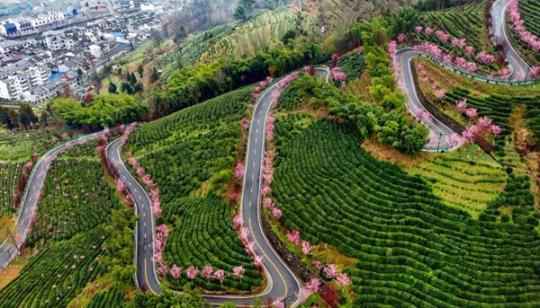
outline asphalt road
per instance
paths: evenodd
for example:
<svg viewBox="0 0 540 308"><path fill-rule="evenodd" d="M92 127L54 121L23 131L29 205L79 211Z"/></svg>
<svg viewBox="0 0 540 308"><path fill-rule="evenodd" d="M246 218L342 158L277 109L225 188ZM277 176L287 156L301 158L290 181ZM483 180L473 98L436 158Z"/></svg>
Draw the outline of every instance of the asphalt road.
<svg viewBox="0 0 540 308"><path fill-rule="evenodd" d="M262 167L265 145L265 129L267 117L272 107L272 93L278 89L276 83L262 93L256 105L249 132L246 162L246 169L242 194L241 211L246 226L255 245L255 253L263 258L262 262L265 276L268 282L266 288L259 294L246 296L224 295L204 295L205 299L211 304L218 305L227 302L231 302L239 306L252 306L258 301L266 302L268 300L284 300L288 308L297 304L301 283L274 249L265 235L262 227L261 216L261 203ZM155 227L150 205L150 198L145 190L129 172L122 161L120 153L122 143L117 139L107 147L108 157L115 169L119 172L121 179L125 181L129 190L135 198L138 218L136 237L137 244L136 261L137 275L136 280L139 287L144 290L149 290L157 294L161 292L153 258L154 247L152 244ZM327 68L317 68L318 75L328 78L330 73Z"/></svg>
<svg viewBox="0 0 540 308"><path fill-rule="evenodd" d="M37 161L29 177L20 206L16 223L16 232L13 239L4 241L0 247L0 268L5 268L16 256L18 252L17 248L24 244L29 231L32 220L33 213L37 211L37 206L42 189L49 169L54 160L63 152L76 145L84 143L94 139L98 138L101 133L93 133L95 134L85 135L78 138L59 145L50 150Z"/></svg>
<svg viewBox="0 0 540 308"><path fill-rule="evenodd" d="M503 46L505 55L512 71L510 80L517 81L527 80L530 67L520 56L512 46L506 31L506 12L508 5L508 0L497 0L491 9L492 21L496 43ZM407 96L407 106L410 113L414 115L421 111L427 112L427 110L420 101L414 83L413 79L411 62L414 58L422 55L422 53L408 49L399 50L397 55L402 74L401 75L402 82ZM455 132L433 116L431 118L422 120L422 122L429 130L429 141L423 150L430 151L448 151L459 147L459 144L455 145L450 142L450 136ZM504 82L503 80L493 79L489 77L484 77L486 81L490 80L500 82ZM458 67L452 67L456 70L460 70Z"/></svg>
<svg viewBox="0 0 540 308"><path fill-rule="evenodd" d="M156 272L156 266L153 258L154 246L155 223L151 208L151 199L145 190L141 185L131 174L121 158L121 150L122 144L121 139L116 139L107 146L107 157L112 166L118 173L121 180L126 184L127 188L135 200L135 212L138 219L136 227L135 238L136 249L135 252L136 275L135 280L140 289L158 294L161 292L159 281Z"/></svg>
<svg viewBox="0 0 540 308"><path fill-rule="evenodd" d="M411 114L415 115L419 112L428 112L427 110L420 100L414 83L411 60L423 54L412 50L400 50L397 55L402 74L401 75L402 83L405 88L407 99L407 108ZM423 149L426 151L446 151L454 149L460 145L452 145L450 141L450 136L454 133L452 129L447 126L433 116L428 119L424 119L422 122L429 130L429 140Z"/></svg>
<svg viewBox="0 0 540 308"><path fill-rule="evenodd" d="M496 44L503 46L504 52L507 60L512 70L511 80L523 80L527 79L529 73L530 67L521 57L512 45L507 32L506 23L506 12L509 4L509 0L496 0L491 9L492 25Z"/></svg>

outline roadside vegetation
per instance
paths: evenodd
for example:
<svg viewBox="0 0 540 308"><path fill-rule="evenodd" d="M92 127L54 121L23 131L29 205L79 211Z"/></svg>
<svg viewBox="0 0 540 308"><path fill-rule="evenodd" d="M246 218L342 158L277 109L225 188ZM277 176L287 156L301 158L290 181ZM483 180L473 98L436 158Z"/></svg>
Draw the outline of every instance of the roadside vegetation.
<svg viewBox="0 0 540 308"><path fill-rule="evenodd" d="M254 266L251 257L247 254L232 225L232 218L237 205L238 192L232 191L233 171L240 152L242 136L241 120L248 115L248 106L251 101L252 87L247 87L185 109L153 122L142 125L129 138L128 150L157 184L161 196L162 214L157 223L165 225L168 232L163 255L164 263L171 271L162 274L167 285L177 290L189 285L211 291L245 292L259 287L262 283L261 273ZM206 265L212 268L210 276L200 274L190 278L187 273L189 267L202 271ZM213 278L212 273L220 269L224 271L224 280ZM237 276L232 275L234 267L242 267L243 273ZM172 270L174 266L180 269L179 274Z"/></svg>

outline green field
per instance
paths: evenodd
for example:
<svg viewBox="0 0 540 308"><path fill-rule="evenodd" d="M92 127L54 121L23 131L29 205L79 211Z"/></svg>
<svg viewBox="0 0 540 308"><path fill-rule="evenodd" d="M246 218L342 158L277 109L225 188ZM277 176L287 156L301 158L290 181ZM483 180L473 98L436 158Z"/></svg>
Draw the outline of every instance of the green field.
<svg viewBox="0 0 540 308"><path fill-rule="evenodd" d="M261 279L260 274L252 268L251 261L231 226L232 218L232 207L223 200L225 196L228 183L232 180L232 173L238 153L241 137L240 120L246 116L252 88L247 87L175 113L159 120L142 125L129 138L129 149L159 186L163 211L163 216L158 223L166 223L172 230L165 249L164 257L169 266L175 264L184 268L190 265L201 267L208 264L229 272L232 267L243 264L246 269L246 277L239 281L227 278L223 284L213 283L200 279L194 281L195 285L214 291L227 289L246 290L260 285ZM181 288L185 280L176 281L168 275L166 281L176 288Z"/></svg>
<svg viewBox="0 0 540 308"><path fill-rule="evenodd" d="M0 161L28 161L34 153L38 155L42 155L61 141L61 138L55 133L43 130L34 130L30 131L23 131L15 133L9 132L0 132Z"/></svg>
<svg viewBox="0 0 540 308"><path fill-rule="evenodd" d="M123 254L132 264L132 231L128 231L126 242L113 245L111 239L122 235L124 231L115 227L111 231L111 223L118 220L119 214L112 211L121 209L115 190L106 181L101 163L97 155L95 142L77 146L60 155L53 163L48 173L34 224L26 245L35 248L32 252L37 252L24 267L18 277L0 291L0 307L65 307L96 279L109 272L109 264L116 262L118 267L115 271L121 269L121 263L116 261L105 263L104 259L111 260L118 254ZM125 209L131 218L133 212L129 209ZM124 245L129 249L124 251Z"/></svg>
<svg viewBox="0 0 540 308"><path fill-rule="evenodd" d="M540 2L533 0L519 0L519 8L521 15L522 19L524 20L526 29L533 34L540 37ZM525 57L527 62L531 65L536 65L540 64L540 54L529 48L526 44L522 43L520 39L514 33L513 38L513 46L517 47L521 54Z"/></svg>
<svg viewBox="0 0 540 308"><path fill-rule="evenodd" d="M446 10L427 12L421 15L422 24L431 26L435 29L443 30L455 37L462 38L466 38L469 45L473 46L477 50L484 50L493 51L493 47L488 39L488 31L485 25L485 1L479 1L481 2L451 8Z"/></svg>
<svg viewBox="0 0 540 308"><path fill-rule="evenodd" d="M49 171L44 187L42 200L40 202L36 221L28 241L30 245L56 240L68 239L76 234L90 230L101 224L109 222L112 208L119 206L119 202L115 195L114 189L110 187L104 179L102 168L95 149L95 142L85 145L77 146L60 156L53 164Z"/></svg>
<svg viewBox="0 0 540 308"><path fill-rule="evenodd" d="M15 192L18 180L22 172L23 163L14 163L10 162L2 163L0 161L0 217L6 215L10 215L14 213L13 205L13 196Z"/></svg>
<svg viewBox="0 0 540 308"><path fill-rule="evenodd" d="M235 266L242 266L247 270L241 279L228 275L222 284L216 281L208 281L199 276L194 283L201 286L207 290L221 290L225 287L230 290L249 291L252 287L261 285L261 275L254 265L250 257L246 255L243 247L231 224L232 208L217 197L212 196L208 198L184 198L168 204L164 208L163 219L165 223L172 225L175 230L168 240L165 258L168 264L176 264L184 269L191 265L201 268L210 263L216 268L224 269L226 273L232 273ZM171 276L169 280L175 288L180 289L189 281L184 274L181 279L176 282Z"/></svg>
<svg viewBox="0 0 540 308"><path fill-rule="evenodd" d="M435 196L439 197L444 205L467 211L473 218L478 218L480 214L484 211L489 203L495 200L498 194L503 190L506 183L506 174L503 167L485 153L478 146L469 146L456 151L436 156L423 162L408 172L413 175L419 175L431 185Z"/></svg>
<svg viewBox="0 0 540 308"><path fill-rule="evenodd" d="M284 211L284 223L287 228L300 230L303 237L313 243L327 243L333 245L346 255L359 259L356 267L348 270L353 277L353 289L357 295L356 306L369 305L459 307L488 305L517 306L540 304L540 281L537 267L540 261L539 235L534 229L538 223L538 217L533 215L532 195L528 189L528 182L520 178L511 178L506 188L508 192L499 195L476 220L464 211L446 206L433 192L434 188L422 177L408 175L397 167L374 159L360 148L356 135L347 128L324 121L316 122L307 128L291 131L287 121L296 121L292 118L278 121L278 156L273 191L274 196ZM510 220L502 219L500 213L508 213L505 207L514 208Z"/></svg>
<svg viewBox="0 0 540 308"><path fill-rule="evenodd" d="M104 272L104 268L96 261L102 253L101 248L106 234L102 228L96 228L85 233L81 233L69 240L57 242L44 249L37 255L31 258L18 277L8 285L0 291L0 306L8 308L23 307L66 307L70 300L78 295L84 286Z"/></svg>

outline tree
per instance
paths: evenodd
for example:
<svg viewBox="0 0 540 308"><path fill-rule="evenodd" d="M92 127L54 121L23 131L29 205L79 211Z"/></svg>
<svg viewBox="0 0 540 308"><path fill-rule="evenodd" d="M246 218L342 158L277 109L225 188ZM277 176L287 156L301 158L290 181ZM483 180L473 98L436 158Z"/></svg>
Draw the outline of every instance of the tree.
<svg viewBox="0 0 540 308"><path fill-rule="evenodd" d="M40 119L40 124L42 128L47 127L49 124L49 115L47 111L43 111L41 114Z"/></svg>
<svg viewBox="0 0 540 308"><path fill-rule="evenodd" d="M206 304L203 299L200 293L189 289L185 288L182 292L177 294L169 291L165 291L160 295L146 294L138 293L135 298L134 304L135 308L159 308L164 307L179 308L206 307Z"/></svg>
<svg viewBox="0 0 540 308"><path fill-rule="evenodd" d="M130 94L130 95L134 93L134 89L133 87L130 83L124 82L123 82L121 86L121 91L125 93Z"/></svg>
<svg viewBox="0 0 540 308"><path fill-rule="evenodd" d="M108 92L112 94L116 94L117 92L117 87L115 83L111 81L110 80L109 89L108 87Z"/></svg>
<svg viewBox="0 0 540 308"><path fill-rule="evenodd" d="M18 116L20 125L21 125L26 129L30 128L34 123L37 123L38 119L36 115L34 113L31 107L27 104L22 104L19 110Z"/></svg>
<svg viewBox="0 0 540 308"><path fill-rule="evenodd" d="M244 21L248 19L251 15L253 11L253 7L255 3L255 0L240 0L240 1L236 10L234 14L234 17L239 20Z"/></svg>
<svg viewBox="0 0 540 308"><path fill-rule="evenodd" d="M155 67L153 67L151 76L150 77L150 81L153 83L158 81L160 77L159 73Z"/></svg>
<svg viewBox="0 0 540 308"><path fill-rule="evenodd" d="M127 80L129 83L129 84L133 86L134 85L137 83L137 78L133 72L132 73L128 73Z"/></svg>
<svg viewBox="0 0 540 308"><path fill-rule="evenodd" d="M138 67L138 73L140 78L142 79L144 74L144 65L142 64L141 63Z"/></svg>

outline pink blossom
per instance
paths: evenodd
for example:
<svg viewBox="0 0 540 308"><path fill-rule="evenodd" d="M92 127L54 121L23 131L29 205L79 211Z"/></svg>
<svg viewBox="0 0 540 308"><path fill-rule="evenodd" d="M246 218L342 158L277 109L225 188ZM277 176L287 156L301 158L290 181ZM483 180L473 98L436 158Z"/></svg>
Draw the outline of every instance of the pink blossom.
<svg viewBox="0 0 540 308"><path fill-rule="evenodd" d="M188 267L186 271L186 276L187 274L188 279L192 280L196 278L199 272L199 270L195 267L192 265Z"/></svg>
<svg viewBox="0 0 540 308"><path fill-rule="evenodd" d="M296 245L300 245L300 232L297 230L292 230L287 233L287 236L288 240Z"/></svg>
<svg viewBox="0 0 540 308"><path fill-rule="evenodd" d="M245 170L245 167L243 162L239 161L236 165L235 169L234 174L237 179L239 179L243 178Z"/></svg>
<svg viewBox="0 0 540 308"><path fill-rule="evenodd" d="M272 199L268 197L265 197L263 200L263 207L267 209L271 209L275 207L274 206L272 202Z"/></svg>
<svg viewBox="0 0 540 308"><path fill-rule="evenodd" d="M175 264L171 267L170 272L171 276L175 279L178 279L180 276L182 272L182 269Z"/></svg>
<svg viewBox="0 0 540 308"><path fill-rule="evenodd" d="M323 272L327 278L332 279L336 277L337 273L337 266L334 264L330 264L325 267L324 266Z"/></svg>
<svg viewBox="0 0 540 308"><path fill-rule="evenodd" d="M221 282L219 283L223 283L225 275L225 274L224 270L220 269L218 270L216 270L213 274L213 278L219 281Z"/></svg>
<svg viewBox="0 0 540 308"><path fill-rule="evenodd" d="M416 34L417 33L421 33L423 31L423 27L421 26L416 26L415 29Z"/></svg>
<svg viewBox="0 0 540 308"><path fill-rule="evenodd" d="M335 67L331 69L331 73L332 77L335 81L342 82L346 81L347 80L347 76L346 75L341 68L337 67Z"/></svg>
<svg viewBox="0 0 540 308"><path fill-rule="evenodd" d="M463 137L465 141L472 142L474 140L475 136L473 132L469 129L465 129L462 134L462 138Z"/></svg>
<svg viewBox="0 0 540 308"><path fill-rule="evenodd" d="M233 219L233 224L235 229L240 229L243 224L243 219L241 214L237 214Z"/></svg>
<svg viewBox="0 0 540 308"><path fill-rule="evenodd" d="M449 41L450 35L447 33L441 30L437 30L435 33L436 36L441 42L446 43Z"/></svg>
<svg viewBox="0 0 540 308"><path fill-rule="evenodd" d="M245 272L245 270L243 266L237 266L233 268L233 275L238 278L242 278Z"/></svg>
<svg viewBox="0 0 540 308"><path fill-rule="evenodd" d="M491 132L496 136L500 135L502 131L501 127L497 125L493 124L492 124L490 128Z"/></svg>
<svg viewBox="0 0 540 308"><path fill-rule="evenodd" d="M261 267L263 263L262 264L263 258L260 256L255 256L254 261L254 262L256 266Z"/></svg>
<svg viewBox="0 0 540 308"><path fill-rule="evenodd" d="M440 99L444 98L446 94L446 91L443 89L439 89L434 92L434 93L437 98Z"/></svg>
<svg viewBox="0 0 540 308"><path fill-rule="evenodd" d="M282 212L281 209L277 208L273 208L272 211L272 215L274 218L279 220L282 216Z"/></svg>
<svg viewBox="0 0 540 308"><path fill-rule="evenodd" d="M478 115L477 110L474 108L469 108L467 109L466 109L465 113L468 118L473 119L477 117Z"/></svg>
<svg viewBox="0 0 540 308"><path fill-rule="evenodd" d="M321 270L323 267L321 262L317 260L314 260L312 263L312 264L317 270Z"/></svg>
<svg viewBox="0 0 540 308"><path fill-rule="evenodd" d="M209 279L211 278L214 271L213 267L211 265L208 265L204 266L201 272L201 274L205 279Z"/></svg>
<svg viewBox="0 0 540 308"><path fill-rule="evenodd" d="M404 43L407 39L407 35L403 33L400 33L397 37L397 39L400 44Z"/></svg>
<svg viewBox="0 0 540 308"><path fill-rule="evenodd" d="M307 290L308 290L315 293L318 292L321 284L320 280L317 278L311 278L306 284L305 286Z"/></svg>
<svg viewBox="0 0 540 308"><path fill-rule="evenodd" d="M425 34L428 35L432 35L434 31L431 27L426 27L424 31Z"/></svg>
<svg viewBox="0 0 540 308"><path fill-rule="evenodd" d="M275 308L285 308L285 305L282 300L277 300L273 302L272 303L272 307Z"/></svg>
<svg viewBox="0 0 540 308"><path fill-rule="evenodd" d="M348 275L344 273L339 273L336 278L336 282L342 287L347 286L351 284L351 280L348 276Z"/></svg>
<svg viewBox="0 0 540 308"><path fill-rule="evenodd" d="M490 118L486 117L481 117L478 121L478 123L479 127L483 129L487 129L491 126L493 121Z"/></svg>
<svg viewBox="0 0 540 308"><path fill-rule="evenodd" d="M484 51L482 51L476 56L477 60L484 64L488 65L493 63L495 60L495 56L492 55Z"/></svg>
<svg viewBox="0 0 540 308"><path fill-rule="evenodd" d="M475 48L471 46L466 46L464 49L466 55L471 56L476 52Z"/></svg>
<svg viewBox="0 0 540 308"><path fill-rule="evenodd" d="M531 77L536 78L540 77L540 66L535 66L531 68L530 73Z"/></svg>
<svg viewBox="0 0 540 308"><path fill-rule="evenodd" d="M449 138L449 142L451 146L455 146L460 144L463 143L463 139L460 134L454 133L452 134L451 134Z"/></svg>
<svg viewBox="0 0 540 308"><path fill-rule="evenodd" d="M302 241L301 245L302 247L302 251L304 255L308 255L311 252L312 248L311 244L307 241L303 240L305 241Z"/></svg>

